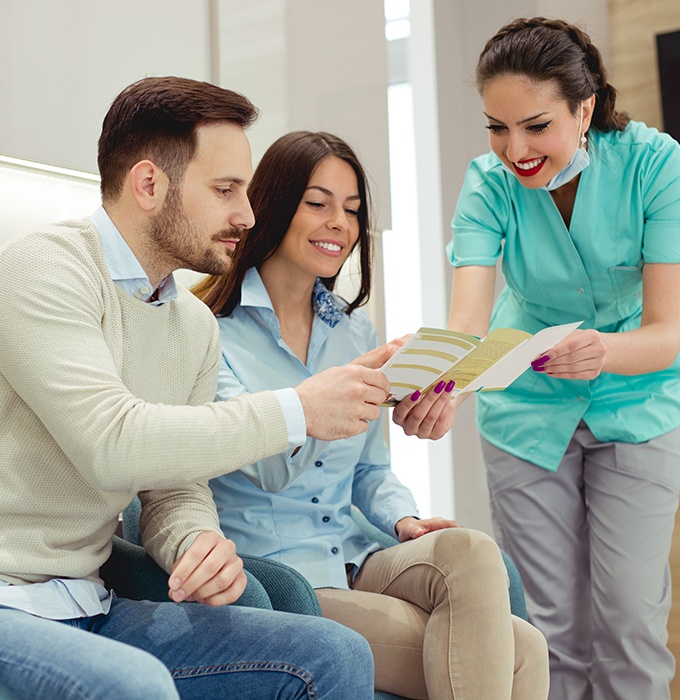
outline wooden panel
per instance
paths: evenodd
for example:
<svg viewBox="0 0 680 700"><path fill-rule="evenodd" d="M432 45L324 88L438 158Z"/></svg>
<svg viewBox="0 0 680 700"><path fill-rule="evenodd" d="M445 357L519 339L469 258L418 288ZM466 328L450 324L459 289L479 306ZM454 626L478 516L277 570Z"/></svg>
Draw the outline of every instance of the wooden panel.
<svg viewBox="0 0 680 700"><path fill-rule="evenodd" d="M610 82L618 89L617 107L630 113L630 117L662 130L662 118L656 49L656 34L680 29L680 2L676 0L609 0L610 26L610 52L608 64ZM673 585L673 604L668 625L669 637L668 645L677 660L680 656L680 515L677 515L670 560ZM680 700L680 674L671 683L672 700Z"/></svg>
<svg viewBox="0 0 680 700"><path fill-rule="evenodd" d="M609 0L610 20L610 47L609 72L610 81L619 91L618 105L629 113L632 118L662 129L662 119L655 34L680 29L680 2L676 0Z"/></svg>

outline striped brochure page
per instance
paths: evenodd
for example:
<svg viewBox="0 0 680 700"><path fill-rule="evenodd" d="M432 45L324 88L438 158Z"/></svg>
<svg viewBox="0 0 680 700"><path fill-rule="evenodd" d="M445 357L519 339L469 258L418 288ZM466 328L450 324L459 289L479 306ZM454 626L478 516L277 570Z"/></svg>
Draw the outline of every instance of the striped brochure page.
<svg viewBox="0 0 680 700"><path fill-rule="evenodd" d="M393 406L417 390L424 394L440 381L455 380L452 396L464 393L504 389L530 367L531 362L555 345L583 323L577 322L543 329L534 335L521 330L504 328L493 330L483 340L471 335L449 330L423 327L419 329L381 369L390 381L391 391L384 405Z"/></svg>

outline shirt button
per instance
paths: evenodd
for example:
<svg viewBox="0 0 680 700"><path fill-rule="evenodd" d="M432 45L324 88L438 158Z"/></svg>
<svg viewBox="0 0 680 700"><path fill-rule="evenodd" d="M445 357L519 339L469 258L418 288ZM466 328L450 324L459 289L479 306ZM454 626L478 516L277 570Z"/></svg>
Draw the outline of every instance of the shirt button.
<svg viewBox="0 0 680 700"><path fill-rule="evenodd" d="M141 293L143 294L147 294L151 291L149 287L145 285L140 288Z"/></svg>
<svg viewBox="0 0 680 700"><path fill-rule="evenodd" d="M339 552L339 548L335 546L331 548L331 550L332 554L336 555Z"/></svg>
<svg viewBox="0 0 680 700"><path fill-rule="evenodd" d="M318 497L313 497L311 500L312 503L319 503L319 501Z"/></svg>
<svg viewBox="0 0 680 700"><path fill-rule="evenodd" d="M321 467L323 464L323 462L318 460L315 462L315 466L317 467Z"/></svg>
<svg viewBox="0 0 680 700"><path fill-rule="evenodd" d="M582 294L584 293L584 289L582 288L578 288L577 291L578 294Z"/></svg>
<svg viewBox="0 0 680 700"><path fill-rule="evenodd" d="M324 523L328 523L330 521L330 517L328 516L324 516L322 519L322 520Z"/></svg>

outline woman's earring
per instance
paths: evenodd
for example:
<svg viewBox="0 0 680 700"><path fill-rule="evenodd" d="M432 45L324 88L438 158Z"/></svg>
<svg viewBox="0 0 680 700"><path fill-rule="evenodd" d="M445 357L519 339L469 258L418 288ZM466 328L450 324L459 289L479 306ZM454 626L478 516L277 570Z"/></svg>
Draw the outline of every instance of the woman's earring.
<svg viewBox="0 0 680 700"><path fill-rule="evenodd" d="M584 133L582 133L580 139L580 146L585 150L587 150L587 139Z"/></svg>

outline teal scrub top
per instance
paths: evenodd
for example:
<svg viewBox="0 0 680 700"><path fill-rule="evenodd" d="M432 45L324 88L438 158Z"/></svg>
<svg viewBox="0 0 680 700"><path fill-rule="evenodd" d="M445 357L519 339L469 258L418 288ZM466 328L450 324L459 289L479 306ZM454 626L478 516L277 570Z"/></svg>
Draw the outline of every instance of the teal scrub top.
<svg viewBox="0 0 680 700"><path fill-rule="evenodd" d="M499 158L491 152L470 163L452 222L453 237L446 249L453 266L494 266L502 251L502 269L506 284L494 307L490 328L511 327L534 333L547 326L584 320L582 327L609 333L626 331L640 327L642 299L642 269L645 263L680 263L680 146L671 137L634 121L622 131L588 132L590 165L582 171L569 229L547 190L523 188L517 178L503 169ZM483 437L502 450L555 472L577 426L582 418L598 440L641 443L680 426L680 361L659 372L633 376L604 373L592 380L563 380L529 370L504 391L478 394L478 426Z"/></svg>

